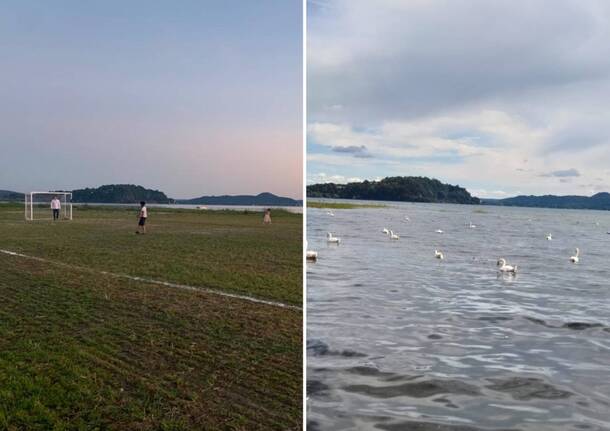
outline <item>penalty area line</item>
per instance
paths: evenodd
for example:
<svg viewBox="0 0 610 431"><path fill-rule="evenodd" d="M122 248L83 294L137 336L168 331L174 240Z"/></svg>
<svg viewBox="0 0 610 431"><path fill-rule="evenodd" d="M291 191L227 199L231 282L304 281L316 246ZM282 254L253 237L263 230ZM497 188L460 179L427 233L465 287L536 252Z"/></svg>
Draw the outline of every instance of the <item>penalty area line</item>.
<svg viewBox="0 0 610 431"><path fill-rule="evenodd" d="M24 254L8 250L0 249L0 253L11 256L64 267L84 272L95 273L111 277L152 284L168 287L205 293L228 298L241 300L257 304L265 305L299 311L302 311L302 307L275 301L266 300L246 295L235 294L209 288L193 286L142 277L116 273L84 267Z"/></svg>

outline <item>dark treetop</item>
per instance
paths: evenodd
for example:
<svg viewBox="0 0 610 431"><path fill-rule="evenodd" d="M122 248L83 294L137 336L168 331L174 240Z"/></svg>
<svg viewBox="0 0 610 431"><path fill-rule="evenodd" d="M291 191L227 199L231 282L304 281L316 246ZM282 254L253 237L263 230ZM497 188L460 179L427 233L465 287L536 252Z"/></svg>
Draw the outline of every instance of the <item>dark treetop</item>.
<svg viewBox="0 0 610 431"><path fill-rule="evenodd" d="M162 191L147 189L141 186L126 184L117 184L115 185L104 185L97 188L89 188L73 190L73 201L79 203L132 203L142 201L149 203L170 203L174 201L167 197Z"/></svg>
<svg viewBox="0 0 610 431"><path fill-rule="evenodd" d="M378 181L368 181L343 184L326 183L307 186L307 196L311 198L332 198L416 202L447 203L466 204L479 204L481 200L470 195L468 191L461 187L442 183L438 180L425 177L388 177Z"/></svg>

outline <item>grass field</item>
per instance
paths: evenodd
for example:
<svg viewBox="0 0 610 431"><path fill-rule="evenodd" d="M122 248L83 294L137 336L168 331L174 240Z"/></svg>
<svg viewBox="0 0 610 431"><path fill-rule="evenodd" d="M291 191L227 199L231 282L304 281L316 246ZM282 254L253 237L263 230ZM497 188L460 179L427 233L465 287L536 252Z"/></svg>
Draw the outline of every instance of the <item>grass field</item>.
<svg viewBox="0 0 610 431"><path fill-rule="evenodd" d="M331 202L313 201L307 200L307 208L316 208L339 209L345 209L368 208L382 208L387 207L387 205L381 204L355 204L340 202Z"/></svg>
<svg viewBox="0 0 610 431"><path fill-rule="evenodd" d="M151 208L147 235L135 235L136 216L133 209L75 208L75 219L70 222L23 222L21 206L0 204L0 248L50 260L45 262L0 254L0 430L80 430L301 429L302 319L301 310L276 307L207 293L118 278L99 273L103 271L210 288L301 306L302 216L274 211L272 226L262 226L260 214L248 213L168 210Z"/></svg>

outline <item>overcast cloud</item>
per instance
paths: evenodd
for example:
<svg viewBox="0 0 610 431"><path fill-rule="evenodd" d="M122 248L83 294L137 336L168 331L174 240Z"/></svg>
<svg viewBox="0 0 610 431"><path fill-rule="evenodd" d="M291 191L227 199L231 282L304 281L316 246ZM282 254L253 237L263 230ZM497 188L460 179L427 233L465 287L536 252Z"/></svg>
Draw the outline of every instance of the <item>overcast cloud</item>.
<svg viewBox="0 0 610 431"><path fill-rule="evenodd" d="M459 0L413 1L310 0L308 11L308 183L327 178L374 178L392 175L424 175L464 186L480 197L503 197L516 194L590 194L609 188L610 138L610 3L602 1L520 1L517 8L514 1ZM356 161L353 153L332 151L336 148L366 148L367 158Z"/></svg>

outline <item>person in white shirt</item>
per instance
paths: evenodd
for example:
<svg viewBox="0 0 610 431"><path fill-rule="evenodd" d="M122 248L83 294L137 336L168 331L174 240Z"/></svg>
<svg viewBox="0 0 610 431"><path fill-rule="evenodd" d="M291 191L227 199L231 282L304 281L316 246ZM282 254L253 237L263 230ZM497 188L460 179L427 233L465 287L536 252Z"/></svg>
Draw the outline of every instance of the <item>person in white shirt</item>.
<svg viewBox="0 0 610 431"><path fill-rule="evenodd" d="M58 220L59 218L61 206L60 200L55 195L51 201L51 207L53 216L53 220Z"/></svg>
<svg viewBox="0 0 610 431"><path fill-rule="evenodd" d="M138 230L136 230L136 234L144 234L146 233L146 229L145 225L147 217L147 212L146 203L143 201L140 202L141 207L138 216L139 220L138 225Z"/></svg>

